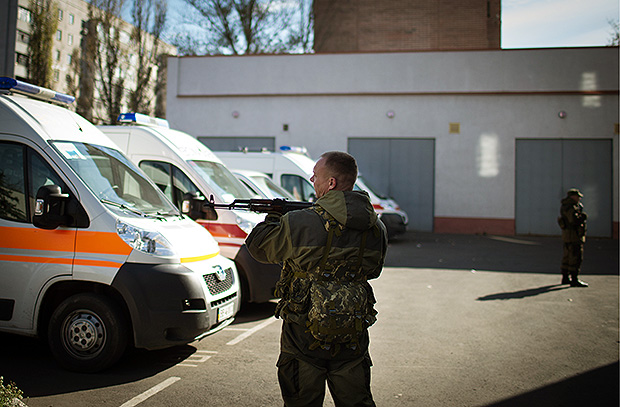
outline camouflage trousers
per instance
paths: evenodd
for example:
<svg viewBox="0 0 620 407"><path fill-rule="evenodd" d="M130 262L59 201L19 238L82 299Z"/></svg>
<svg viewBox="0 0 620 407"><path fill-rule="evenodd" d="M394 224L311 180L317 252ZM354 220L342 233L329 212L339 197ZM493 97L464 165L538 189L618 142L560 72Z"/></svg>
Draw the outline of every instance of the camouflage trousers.
<svg viewBox="0 0 620 407"><path fill-rule="evenodd" d="M583 256L583 243L579 242L572 242L568 243L566 241L563 245L563 254L561 266L562 274L566 276L577 277L580 272Z"/></svg>
<svg viewBox="0 0 620 407"><path fill-rule="evenodd" d="M370 358L366 355L353 360L339 361L323 361L319 364L311 363L292 354L281 353L278 363L278 378L285 407L323 407L326 380L336 407L375 407L370 388Z"/></svg>
<svg viewBox="0 0 620 407"><path fill-rule="evenodd" d="M320 348L310 351L309 346L315 339L308 333L306 328L294 323L283 322L281 344L281 352L277 363L278 371L278 378L285 407L322 407L325 396L326 381L336 407L375 407L370 387L372 363L368 351L368 345L369 341L367 331L360 341L361 348L356 352L349 349L342 349L336 356L332 356L330 352Z"/></svg>

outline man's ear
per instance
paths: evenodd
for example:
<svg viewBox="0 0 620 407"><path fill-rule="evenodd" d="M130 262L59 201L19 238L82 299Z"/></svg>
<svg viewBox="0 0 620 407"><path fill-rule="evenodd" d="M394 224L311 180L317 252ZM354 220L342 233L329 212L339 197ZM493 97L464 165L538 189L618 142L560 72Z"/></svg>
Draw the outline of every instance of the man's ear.
<svg viewBox="0 0 620 407"><path fill-rule="evenodd" d="M329 190L332 190L336 188L337 182L336 178L332 177L330 177L328 186Z"/></svg>

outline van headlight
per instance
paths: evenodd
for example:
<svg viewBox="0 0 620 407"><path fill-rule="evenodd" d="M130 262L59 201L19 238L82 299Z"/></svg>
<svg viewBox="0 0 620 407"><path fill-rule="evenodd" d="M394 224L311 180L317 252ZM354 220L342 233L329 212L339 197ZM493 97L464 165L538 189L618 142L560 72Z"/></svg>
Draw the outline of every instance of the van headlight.
<svg viewBox="0 0 620 407"><path fill-rule="evenodd" d="M123 241L133 248L146 253L161 256L175 256L176 254L171 244L159 232L143 229L117 219L116 226L116 231Z"/></svg>
<svg viewBox="0 0 620 407"><path fill-rule="evenodd" d="M236 215L236 222L239 228L249 235L252 230L256 224L256 223L248 219L238 215Z"/></svg>

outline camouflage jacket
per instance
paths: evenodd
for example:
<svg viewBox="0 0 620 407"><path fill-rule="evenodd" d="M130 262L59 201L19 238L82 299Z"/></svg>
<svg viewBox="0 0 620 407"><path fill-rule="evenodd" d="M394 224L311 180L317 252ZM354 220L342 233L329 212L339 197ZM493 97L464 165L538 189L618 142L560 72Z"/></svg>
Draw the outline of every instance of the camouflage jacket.
<svg viewBox="0 0 620 407"><path fill-rule="evenodd" d="M583 205L580 203L576 203L571 197L565 197L561 202L560 216L563 222L562 235L563 242L568 243L584 243L587 229L587 215L583 210Z"/></svg>
<svg viewBox="0 0 620 407"><path fill-rule="evenodd" d="M246 245L253 258L264 263L283 263L281 278L276 287L276 292L281 298L275 314L289 322L302 324L306 322L310 306L310 286L322 264L330 270L356 268L361 271L361 278L368 289L370 305L374 304L374 297L367 280L379 277L382 270L387 249L387 235L385 227L376 214L366 193L359 191L329 191L310 208L290 212L282 216L271 214L262 222L256 226L246 240ZM328 239L330 222L337 227L327 258L323 260ZM363 257L358 256L363 245Z"/></svg>

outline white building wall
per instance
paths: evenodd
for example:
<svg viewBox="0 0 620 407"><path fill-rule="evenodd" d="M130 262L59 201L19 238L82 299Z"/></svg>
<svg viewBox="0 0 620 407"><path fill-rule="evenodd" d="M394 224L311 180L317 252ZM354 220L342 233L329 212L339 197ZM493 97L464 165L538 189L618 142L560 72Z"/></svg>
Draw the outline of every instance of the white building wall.
<svg viewBox="0 0 620 407"><path fill-rule="evenodd" d="M195 136L275 136L276 145L305 145L313 158L331 149L346 150L348 137L431 138L436 140L435 175L435 217L515 219L515 140L519 138L605 138L614 140L614 222L618 223L618 135L614 133L614 125L618 123L618 47L565 49L396 53L170 58L169 63L167 116L172 126ZM460 123L460 134L449 134L450 123ZM388 118L387 112L394 112L394 118ZM561 111L566 113L565 119L558 116ZM288 124L288 131L283 131L283 124Z"/></svg>

